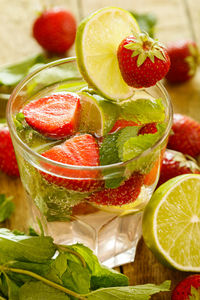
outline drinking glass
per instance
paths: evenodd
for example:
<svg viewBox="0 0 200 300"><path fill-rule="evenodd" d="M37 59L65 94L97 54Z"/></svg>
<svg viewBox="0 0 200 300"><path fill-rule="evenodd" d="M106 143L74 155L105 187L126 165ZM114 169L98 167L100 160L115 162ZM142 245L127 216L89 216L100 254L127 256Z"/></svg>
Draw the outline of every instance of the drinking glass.
<svg viewBox="0 0 200 300"><path fill-rule="evenodd" d="M165 150L172 123L172 108L168 94L161 83L147 89L137 89L134 95L135 99L144 97L153 98L161 98L165 109L165 117L166 129L161 138L151 147L130 161L117 163L112 165L90 167L69 165L50 160L40 154L40 143L35 136L30 136L34 142L27 144L17 130L14 118L21 110L24 105L29 101L56 93L69 91L74 93L87 86L78 69L75 58L63 59L41 66L20 82L11 95L7 108L7 119L19 167L21 179L25 190L30 210L29 223L36 231L42 226L46 235L51 235L57 244L64 244L81 243L91 248L103 264L113 267L134 261L136 247L141 235L141 227L142 213L152 194L158 181L162 156ZM66 179L74 186L78 183L91 181L102 186L106 180L115 180L123 177L130 178L133 174L145 177L143 183L136 200L126 205L101 205L90 202L88 196L88 192L81 192L75 189L68 189L58 184L58 178L61 182ZM47 180L48 176L55 179L57 183ZM27 137L30 132L26 132Z"/></svg>

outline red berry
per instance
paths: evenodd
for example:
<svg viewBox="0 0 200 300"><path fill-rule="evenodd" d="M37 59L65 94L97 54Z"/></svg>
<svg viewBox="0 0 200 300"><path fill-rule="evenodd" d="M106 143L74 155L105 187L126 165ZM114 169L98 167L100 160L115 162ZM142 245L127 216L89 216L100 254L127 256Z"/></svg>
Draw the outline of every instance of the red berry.
<svg viewBox="0 0 200 300"><path fill-rule="evenodd" d="M42 174L45 178L48 181L64 187L68 189L82 192L85 191L98 190L102 185L102 181L97 179L101 173L97 170L81 170L81 166L99 166L99 149L96 141L94 137L88 134L83 134L85 135L76 136L65 141L63 144L55 146L41 154L45 157L54 161L75 166L80 166L80 168L76 169L64 168L66 169L56 166L51 166L47 163L43 163L44 167L52 172L54 172L58 175L68 177L68 178L57 177L57 176L42 172Z"/></svg>
<svg viewBox="0 0 200 300"><path fill-rule="evenodd" d="M138 126L138 124L132 121L128 121L123 119L120 119L116 121L113 127L109 133L112 133L122 129L129 126Z"/></svg>
<svg viewBox="0 0 200 300"><path fill-rule="evenodd" d="M146 124L139 130L138 135L141 134L141 135L148 134L153 134L157 132L157 130L156 123L149 123L147 124Z"/></svg>
<svg viewBox="0 0 200 300"><path fill-rule="evenodd" d="M159 167L160 163L160 159L158 159L155 163L151 169L149 173L144 176L144 185L145 185L149 186L154 184L156 182L158 175Z"/></svg>
<svg viewBox="0 0 200 300"><path fill-rule="evenodd" d="M136 88L149 87L155 85L157 81L161 80L167 73L169 69L170 65L170 60L166 50L157 42L150 38L146 34L142 34L137 37L132 36L126 37L119 46L117 54L118 58L119 65L122 76L124 80L128 85Z"/></svg>
<svg viewBox="0 0 200 300"><path fill-rule="evenodd" d="M9 130L7 126L0 128L0 169L4 172L10 176L18 177L19 176L19 172L15 154Z"/></svg>
<svg viewBox="0 0 200 300"><path fill-rule="evenodd" d="M57 139L65 137L73 134L76 130L78 126L79 117L80 113L80 97L73 93L64 93L62 94L55 94L36 100L32 101L26 105L23 109L23 113L25 117L27 123L33 128L42 134L48 137Z"/></svg>
<svg viewBox="0 0 200 300"><path fill-rule="evenodd" d="M100 205L114 205L119 206L130 203L135 201L139 195L143 182L143 175L142 175L138 173L134 173L131 178L124 182L123 183L122 185L117 188L113 189L109 188L98 192L94 192L90 197L89 195L88 201L90 201Z"/></svg>
<svg viewBox="0 0 200 300"><path fill-rule="evenodd" d="M44 11L35 21L33 25L33 36L42 47L46 50L54 53L61 54L65 53L73 44L75 39L76 31L76 21L74 17L70 12L65 10L61 8L55 8L48 10Z"/></svg>
<svg viewBox="0 0 200 300"><path fill-rule="evenodd" d="M198 274L194 275L192 275L187 277L178 284L173 291L172 294L171 300L183 300L196 299L200 299L200 275ZM188 297L193 295L191 289L192 287L197 290L195 291L199 297L198 297L193 294L194 298L190 297L192 298Z"/></svg>
<svg viewBox="0 0 200 300"><path fill-rule="evenodd" d="M160 173L160 177L158 185L160 185L172 178L183 174L200 174L200 169L195 161L188 159L181 153L176 151L170 150L167 149L164 154Z"/></svg>
<svg viewBox="0 0 200 300"><path fill-rule="evenodd" d="M172 129L173 133L170 135L168 144L168 148L187 154L193 157L194 157L200 154L200 123L187 116L179 114L174 114L173 120L173 124Z"/></svg>
<svg viewBox="0 0 200 300"><path fill-rule="evenodd" d="M197 65L198 67L200 57L198 56L200 55L198 49L196 42L184 40L180 40L172 43L168 45L167 50L169 57L170 55L171 65L169 71L166 76L167 80L172 83L178 83L183 82L188 80L194 76L197 70Z"/></svg>

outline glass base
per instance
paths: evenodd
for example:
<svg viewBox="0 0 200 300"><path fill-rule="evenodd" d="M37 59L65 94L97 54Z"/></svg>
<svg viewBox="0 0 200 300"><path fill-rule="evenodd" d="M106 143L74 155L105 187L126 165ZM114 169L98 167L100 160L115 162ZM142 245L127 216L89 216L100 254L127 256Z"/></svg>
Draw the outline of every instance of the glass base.
<svg viewBox="0 0 200 300"><path fill-rule="evenodd" d="M46 218L42 215L37 207L33 205L33 201L29 198L31 206L32 223L31 226L38 231L38 219L39 219L44 229L45 234L53 237L55 243L67 245L77 243L81 243L93 250L102 264L112 268L121 265L134 261L137 244L141 236L142 230L141 231L142 214L141 212L131 215L120 216L103 211L99 211L88 214L71 217L71 220L62 222L61 221L47 222Z"/></svg>

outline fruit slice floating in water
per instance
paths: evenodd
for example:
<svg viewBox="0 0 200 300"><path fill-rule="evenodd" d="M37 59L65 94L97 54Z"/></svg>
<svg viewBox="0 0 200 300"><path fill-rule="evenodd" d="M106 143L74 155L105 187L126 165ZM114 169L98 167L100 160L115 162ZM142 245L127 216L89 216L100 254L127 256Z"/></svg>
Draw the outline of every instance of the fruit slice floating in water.
<svg viewBox="0 0 200 300"><path fill-rule="evenodd" d="M99 165L99 151L97 143L94 137L88 134L83 134L85 135L76 136L67 140L62 144L54 146L54 147L41 154L45 157L54 161L74 166L79 166L79 168L77 169L70 168L70 166L65 168L57 166L53 166L47 163L42 163L46 170L56 173L56 175L52 175L48 173L41 172L43 176L48 182L73 190L80 192L98 190L102 185L102 181L98 180L99 172L98 170L81 170L81 166L86 166L90 167Z"/></svg>
<svg viewBox="0 0 200 300"><path fill-rule="evenodd" d="M79 131L84 132L95 134L98 136L102 136L109 132L118 116L119 112L119 107L115 104L107 101L102 97L98 95L95 94L91 95L85 92L80 92L79 95L81 99L81 111L80 124Z"/></svg>
<svg viewBox="0 0 200 300"><path fill-rule="evenodd" d="M200 241L200 175L194 174L188 174L176 177L168 181L159 187L156 191L145 209L143 217L143 236L147 245L161 262L170 267L183 271L200 272L200 253L199 249Z"/></svg>
<svg viewBox="0 0 200 300"><path fill-rule="evenodd" d="M76 37L76 52L78 65L83 77L89 84L91 86L101 94L108 98L116 101L120 99L125 99L130 97L134 93L134 89L128 86L123 79L120 72L117 57L117 50L120 43L125 37L135 32L139 33L140 30L136 21L132 15L128 11L115 7L108 7L99 10L87 18L79 25Z"/></svg>
<svg viewBox="0 0 200 300"><path fill-rule="evenodd" d="M73 134L77 128L79 120L80 108L80 98L77 94L73 93L58 93L40 99L29 102L23 109L23 113L28 124L37 131L44 135L48 137L57 139L66 137Z"/></svg>

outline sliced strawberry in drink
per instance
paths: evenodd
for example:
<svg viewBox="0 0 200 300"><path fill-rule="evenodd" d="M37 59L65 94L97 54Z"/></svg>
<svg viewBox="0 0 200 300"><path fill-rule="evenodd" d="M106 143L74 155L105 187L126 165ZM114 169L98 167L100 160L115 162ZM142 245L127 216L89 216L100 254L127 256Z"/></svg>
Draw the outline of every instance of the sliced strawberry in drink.
<svg viewBox="0 0 200 300"><path fill-rule="evenodd" d="M142 126L138 133L138 135L142 134L140 135L149 134L153 134L157 132L158 131L156 125L156 123L155 122L151 123L145 124L143 127Z"/></svg>
<svg viewBox="0 0 200 300"><path fill-rule="evenodd" d="M80 98L77 94L73 93L58 93L53 95L42 98L32 101L26 105L23 109L23 113L28 124L37 131L44 135L48 137L57 139L66 137L73 134L76 130L78 126L79 121L80 109Z"/></svg>
<svg viewBox="0 0 200 300"><path fill-rule="evenodd" d="M116 121L112 129L111 129L109 133L112 133L122 129L129 126L137 126L139 125L135 122L133 121L123 120L125 119L120 119Z"/></svg>
<svg viewBox="0 0 200 300"><path fill-rule="evenodd" d="M96 192L92 193L92 195L87 199L90 201L100 205L110 205L121 206L135 201L139 195L143 182L143 175L142 175L138 173L134 173L131 177L131 178L126 181L120 186L118 188L112 189L111 188Z"/></svg>
<svg viewBox="0 0 200 300"><path fill-rule="evenodd" d="M43 167L50 172L56 173L57 176L48 174L43 171L42 174L45 179L51 183L53 183L71 190L74 190L80 192L97 190L102 187L103 181L99 179L101 173L97 170L87 170L81 169L82 166L86 166L90 167L99 165L99 150L98 145L94 137L88 134L83 134L85 135L76 136L67 140L63 144L55 146L42 154L42 156L57 162L74 166L81 166L77 169L69 168L65 168L57 166L53 166L47 163L43 163Z"/></svg>

